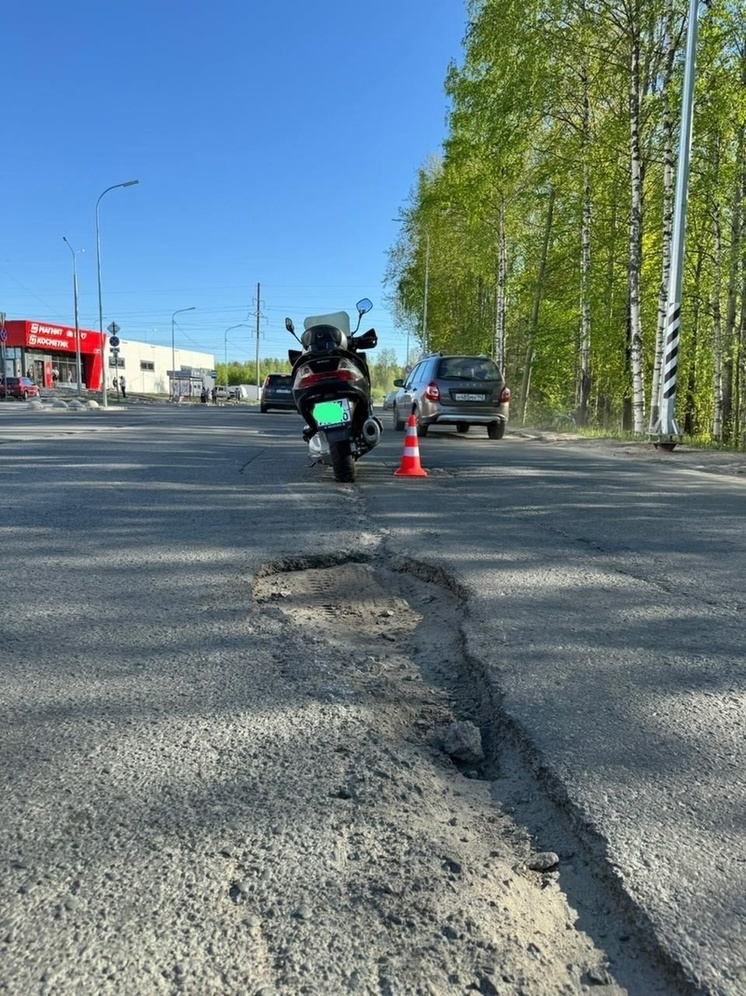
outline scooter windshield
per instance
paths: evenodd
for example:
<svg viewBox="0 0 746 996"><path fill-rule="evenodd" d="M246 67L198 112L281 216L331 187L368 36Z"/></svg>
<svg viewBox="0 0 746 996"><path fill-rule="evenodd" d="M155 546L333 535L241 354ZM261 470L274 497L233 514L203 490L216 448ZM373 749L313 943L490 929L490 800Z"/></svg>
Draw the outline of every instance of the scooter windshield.
<svg viewBox="0 0 746 996"><path fill-rule="evenodd" d="M348 338L350 334L350 319L348 314L343 311L322 315L306 317L303 324L305 330L317 325L330 325L340 329Z"/></svg>

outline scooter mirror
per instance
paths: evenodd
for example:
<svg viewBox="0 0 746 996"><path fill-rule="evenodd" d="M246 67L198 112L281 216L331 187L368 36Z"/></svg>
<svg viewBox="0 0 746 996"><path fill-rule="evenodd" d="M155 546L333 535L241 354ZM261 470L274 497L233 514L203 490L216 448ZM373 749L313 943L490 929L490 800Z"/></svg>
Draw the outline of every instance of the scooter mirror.
<svg viewBox="0 0 746 996"><path fill-rule="evenodd" d="M294 325L292 319L286 316L285 321L285 326L286 330L292 334L294 334Z"/></svg>
<svg viewBox="0 0 746 996"><path fill-rule="evenodd" d="M373 308L373 303L369 299L365 298L357 302L356 308L360 316L364 315Z"/></svg>

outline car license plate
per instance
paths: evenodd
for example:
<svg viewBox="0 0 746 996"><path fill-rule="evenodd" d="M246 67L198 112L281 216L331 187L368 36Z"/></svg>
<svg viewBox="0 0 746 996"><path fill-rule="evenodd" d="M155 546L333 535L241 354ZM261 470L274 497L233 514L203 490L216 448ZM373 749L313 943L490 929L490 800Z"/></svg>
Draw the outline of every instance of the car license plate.
<svg viewBox="0 0 746 996"><path fill-rule="evenodd" d="M314 405L312 413L318 427L321 428L329 428L347 424L350 422L350 407L349 400L345 398L332 401L321 402Z"/></svg>
<svg viewBox="0 0 746 996"><path fill-rule="evenodd" d="M288 394L290 393L290 389L288 388L280 388L276 389L276 394Z"/></svg>
<svg viewBox="0 0 746 996"><path fill-rule="evenodd" d="M456 393L454 396L454 400L459 401L470 401L483 402L485 399L485 395L481 394L471 393Z"/></svg>

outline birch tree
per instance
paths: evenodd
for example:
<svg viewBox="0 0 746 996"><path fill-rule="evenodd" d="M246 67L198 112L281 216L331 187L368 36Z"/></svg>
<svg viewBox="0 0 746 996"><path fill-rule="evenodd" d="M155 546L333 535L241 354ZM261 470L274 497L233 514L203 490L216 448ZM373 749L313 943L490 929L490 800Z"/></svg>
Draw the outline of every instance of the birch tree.
<svg viewBox="0 0 746 996"><path fill-rule="evenodd" d="M462 61L449 67L444 87L450 104L447 135L437 170L423 168L402 217L402 231L389 259L388 280L397 315L421 335L425 270L429 272L428 345L489 351L502 363L528 419L546 419L574 407L579 423L618 426L628 398L631 427L640 435L645 427L646 385L650 385L650 415L655 419L670 262L674 157L683 70L682 31L688 8L687 0L474 0L466 5L469 18ZM695 432L707 426L727 440L746 419L745 296L746 289L744 128L746 119L745 0L719 0L702 16L683 283L680 371L687 425ZM547 190L552 189L551 236L546 242ZM722 393L722 416L716 417L718 392Z"/></svg>

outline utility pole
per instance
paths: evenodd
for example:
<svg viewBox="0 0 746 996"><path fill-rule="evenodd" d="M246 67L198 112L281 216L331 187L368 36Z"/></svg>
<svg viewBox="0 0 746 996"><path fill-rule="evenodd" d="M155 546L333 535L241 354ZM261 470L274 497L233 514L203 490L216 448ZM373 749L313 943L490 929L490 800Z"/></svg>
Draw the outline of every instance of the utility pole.
<svg viewBox="0 0 746 996"><path fill-rule="evenodd" d="M260 282L257 283L256 300L256 351L255 355L256 367L256 379L257 401L259 400L260 388L259 346L260 324Z"/></svg>
<svg viewBox="0 0 746 996"><path fill-rule="evenodd" d="M73 266L74 315L75 329L76 361L77 396L82 397L82 371L80 341L77 270L76 265L76 257L77 253L84 253L85 249L74 250L66 237L63 236L63 240L71 251Z"/></svg>

